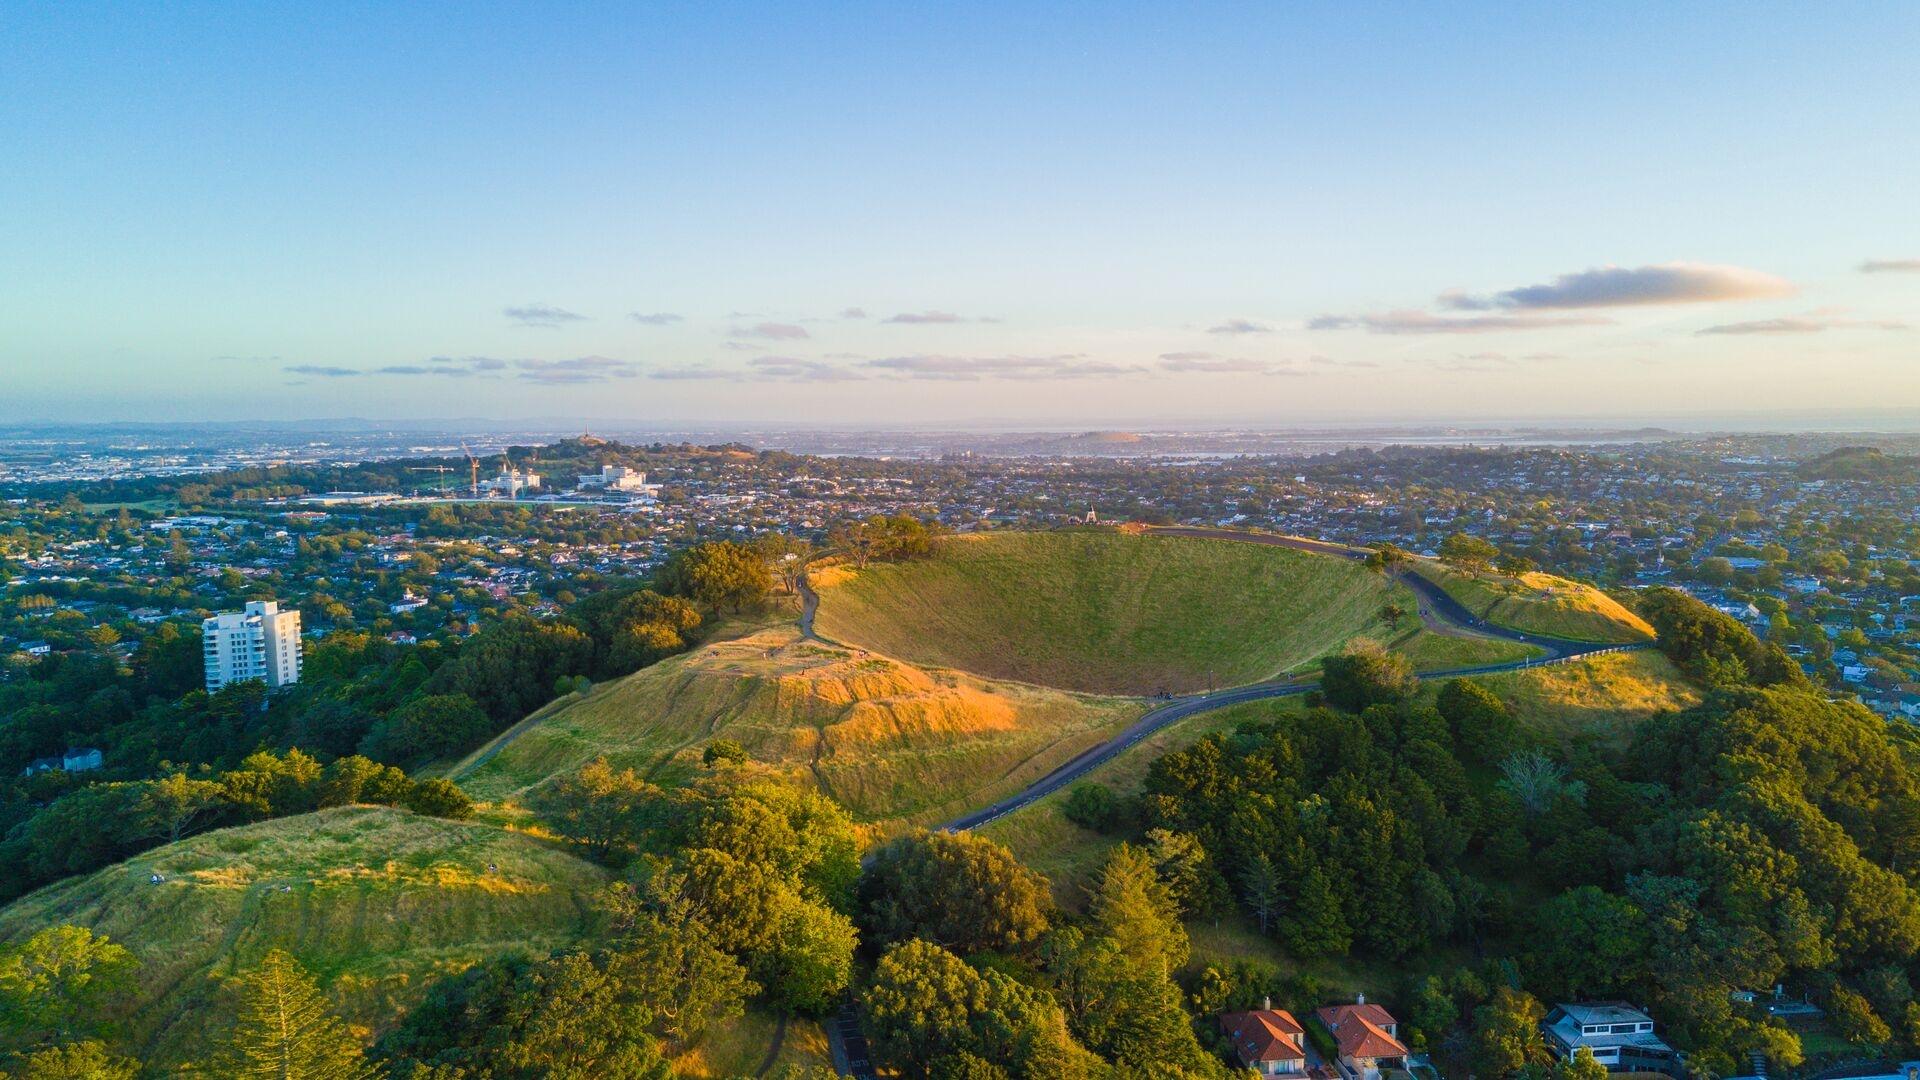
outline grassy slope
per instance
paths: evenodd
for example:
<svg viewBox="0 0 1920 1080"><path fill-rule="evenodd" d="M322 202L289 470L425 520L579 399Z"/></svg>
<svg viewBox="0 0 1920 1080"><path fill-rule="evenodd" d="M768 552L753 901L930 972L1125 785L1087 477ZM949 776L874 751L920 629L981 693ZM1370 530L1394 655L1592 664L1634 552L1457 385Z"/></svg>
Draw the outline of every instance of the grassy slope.
<svg viewBox="0 0 1920 1080"><path fill-rule="evenodd" d="M1595 587L1535 571L1519 579L1490 572L1478 574L1457 570L1430 559L1416 559L1413 564L1414 571L1435 582L1472 611L1491 623L1528 633L1575 640L1623 643L1650 641L1654 635L1651 626Z"/></svg>
<svg viewBox="0 0 1920 1080"><path fill-rule="evenodd" d="M917 662L1102 694L1205 690L1210 669L1219 686L1251 682L1302 667L1363 632L1386 637L1377 614L1390 599L1411 611L1412 594L1359 567L1335 558L1230 541L1093 532L1058 532L953 537L944 541L936 559L867 568L823 587L818 632Z"/></svg>
<svg viewBox="0 0 1920 1080"><path fill-rule="evenodd" d="M1683 709L1701 701L1699 690L1662 654L1649 649L1586 658L1576 662L1477 678L1505 702L1524 726L1554 741L1564 741L1579 733L1594 734L1606 742L1623 746L1639 723L1662 711Z"/></svg>
<svg viewBox="0 0 1920 1080"><path fill-rule="evenodd" d="M782 626L702 648L601 687L556 709L461 782L477 799L518 799L551 778L602 756L663 782L680 779L697 767L701 748L716 738L734 739L759 761L818 785L862 820L888 828L939 821L1016 790L1121 728L1143 710L1144 705L1017 684L995 683L960 672L930 671L856 649L802 640L795 629Z"/></svg>
<svg viewBox="0 0 1920 1080"><path fill-rule="evenodd" d="M198 1055L205 1033L218 1025L220 980L248 967L273 947L288 949L314 972L352 1023L369 1030L382 1030L417 997L427 979L503 953L541 954L574 940L588 928L588 900L606 880L604 871L531 838L482 825L446 821L385 808L349 807L204 834L29 895L0 910L0 940L17 940L53 924L81 924L124 944L140 958L139 993L127 1020L129 1032L153 1061L174 1062ZM159 886L148 883L154 871L169 879Z"/></svg>

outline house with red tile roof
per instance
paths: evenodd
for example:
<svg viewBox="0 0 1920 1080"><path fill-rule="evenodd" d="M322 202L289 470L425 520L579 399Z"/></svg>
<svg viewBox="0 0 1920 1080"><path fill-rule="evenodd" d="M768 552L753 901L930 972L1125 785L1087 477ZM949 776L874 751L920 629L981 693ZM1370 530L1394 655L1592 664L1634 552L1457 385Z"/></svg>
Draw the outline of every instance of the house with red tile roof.
<svg viewBox="0 0 1920 1080"><path fill-rule="evenodd" d="M1323 1007L1314 1014L1333 1036L1338 1052L1336 1063L1342 1076L1348 1080L1379 1080L1382 1069L1403 1068L1409 1050L1397 1039L1397 1020L1381 1006L1366 1002L1364 995L1358 995L1355 1004Z"/></svg>
<svg viewBox="0 0 1920 1080"><path fill-rule="evenodd" d="M1268 998L1261 1009L1222 1014L1218 1020L1241 1065L1265 1076L1299 1075L1305 1071L1304 1029L1287 1010L1273 1010Z"/></svg>

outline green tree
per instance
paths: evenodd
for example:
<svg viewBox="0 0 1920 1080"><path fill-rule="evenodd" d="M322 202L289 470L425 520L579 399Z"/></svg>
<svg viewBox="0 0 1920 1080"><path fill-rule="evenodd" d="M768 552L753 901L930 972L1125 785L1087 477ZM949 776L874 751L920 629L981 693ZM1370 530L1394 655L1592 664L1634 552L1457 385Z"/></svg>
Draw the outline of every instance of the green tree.
<svg viewBox="0 0 1920 1080"><path fill-rule="evenodd" d="M1475 1069L1483 1075L1497 1078L1513 1075L1524 1069L1544 1065L1550 1057L1539 1026L1546 1012L1532 995L1507 987L1500 987L1486 1004L1475 1010L1473 1020L1473 1060Z"/></svg>
<svg viewBox="0 0 1920 1080"><path fill-rule="evenodd" d="M170 843L178 841L211 818L225 805L220 784L209 780L192 779L180 772L146 784L136 805L143 834Z"/></svg>
<svg viewBox="0 0 1920 1080"><path fill-rule="evenodd" d="M864 923L878 941L893 942L919 938L966 950L1016 948L1031 944L1047 929L1050 894L1046 879L1022 866L1006 848L975 835L921 831L898 838L879 849L861 882L860 893Z"/></svg>
<svg viewBox="0 0 1920 1080"><path fill-rule="evenodd" d="M1573 1054L1556 1064L1554 1070L1554 1080L1608 1080L1609 1073L1606 1067L1597 1061L1590 1048L1582 1046L1575 1049Z"/></svg>
<svg viewBox="0 0 1920 1080"><path fill-rule="evenodd" d="M471 817L474 811L473 800L458 785L444 778L428 778L416 783L406 798L406 807L418 814L458 820Z"/></svg>
<svg viewBox="0 0 1920 1080"><path fill-rule="evenodd" d="M224 1074L240 1080L346 1080L374 1076L377 1072L367 1061L360 1043L333 1012L310 975L286 951L271 950L258 966L237 980L234 1026L217 1047Z"/></svg>
<svg viewBox="0 0 1920 1080"><path fill-rule="evenodd" d="M710 1025L726 1023L741 1014L744 1001L761 990L735 958L716 946L703 926L690 922L672 924L647 913L616 940L608 970L642 998L658 1032L684 1046L695 1042Z"/></svg>
<svg viewBox="0 0 1920 1080"><path fill-rule="evenodd" d="M516 982L503 1017L491 1039L493 1074L496 1080L670 1080L673 1073L661 1056L650 1026L654 1018L628 985L588 954L576 951L557 955L530 967Z"/></svg>
<svg viewBox="0 0 1920 1080"><path fill-rule="evenodd" d="M1371 705L1396 703L1411 696L1418 689L1418 679L1411 664L1405 657L1387 650L1377 642L1362 637L1349 643L1341 655L1323 660L1321 690L1329 704L1358 713Z"/></svg>
<svg viewBox="0 0 1920 1080"><path fill-rule="evenodd" d="M1124 842L1113 850L1090 891L1089 913L1098 932L1111 939L1127 962L1142 971L1157 972L1164 976L1185 965L1189 952L1189 940L1179 917L1179 907L1168 887L1161 881L1147 852Z"/></svg>
<svg viewBox="0 0 1920 1080"><path fill-rule="evenodd" d="M704 748L702 755L702 764L709 768L723 763L740 764L750 761L751 757L742 745L731 739L721 738L713 741Z"/></svg>
<svg viewBox="0 0 1920 1080"><path fill-rule="evenodd" d="M1451 727L1455 746L1475 760L1489 764L1499 760L1512 750L1518 737L1518 726L1511 712L1501 700L1479 683L1466 679L1451 679L1443 685L1436 699L1436 707Z"/></svg>
<svg viewBox="0 0 1920 1080"><path fill-rule="evenodd" d="M658 790L635 775L631 767L616 773L602 756L576 773L562 776L534 797L534 809L556 832L581 846L601 860L630 847L638 838L644 825L640 812L644 804L658 794Z"/></svg>
<svg viewBox="0 0 1920 1080"><path fill-rule="evenodd" d="M1455 533L1445 539L1439 547L1439 555L1442 561L1451 566L1464 570L1477 572L1486 570L1500 554L1498 548L1486 540L1463 533Z"/></svg>
<svg viewBox="0 0 1920 1080"><path fill-rule="evenodd" d="M1837 1035L1852 1043L1878 1046L1886 1043L1891 1037L1891 1031L1876 1013L1865 997L1846 986L1837 985L1829 992L1825 1008L1829 1021Z"/></svg>
<svg viewBox="0 0 1920 1080"><path fill-rule="evenodd" d="M37 1048L17 1057L17 1073L0 1072L0 1080L14 1077L18 1080L133 1080L142 1070L138 1060L113 1053L104 1043L96 1040L85 1040Z"/></svg>
<svg viewBox="0 0 1920 1080"><path fill-rule="evenodd" d="M375 725L365 744L367 755L380 760L406 762L445 757L468 749L483 740L492 729L487 715L472 698L463 693L422 695L403 704Z"/></svg>
<svg viewBox="0 0 1920 1080"><path fill-rule="evenodd" d="M1294 908L1280 922L1281 938L1292 951L1306 957L1326 956L1344 953L1351 946L1353 933L1331 879L1324 869L1314 866L1301 883Z"/></svg>
<svg viewBox="0 0 1920 1080"><path fill-rule="evenodd" d="M1577 999L1617 994L1636 983L1653 951L1644 913L1634 902L1590 885L1568 890L1539 907L1535 915L1533 966L1543 984L1559 997Z"/></svg>
<svg viewBox="0 0 1920 1080"><path fill-rule="evenodd" d="M106 1004L129 989L137 962L126 949L84 927L65 925L39 931L23 942L0 947L0 1022L17 1038L25 1041L66 1039L93 1028Z"/></svg>
<svg viewBox="0 0 1920 1080"><path fill-rule="evenodd" d="M660 570L659 580L668 593L691 598L714 609L729 609L736 613L763 604L772 588L772 575L767 563L750 547L728 541L716 541L695 545L678 553Z"/></svg>

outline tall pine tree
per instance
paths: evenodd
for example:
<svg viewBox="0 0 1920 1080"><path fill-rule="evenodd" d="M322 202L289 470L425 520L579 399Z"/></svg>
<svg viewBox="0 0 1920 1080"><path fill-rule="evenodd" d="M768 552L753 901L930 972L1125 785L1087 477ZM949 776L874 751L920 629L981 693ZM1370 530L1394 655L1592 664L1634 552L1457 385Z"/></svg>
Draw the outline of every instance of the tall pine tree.
<svg viewBox="0 0 1920 1080"><path fill-rule="evenodd" d="M291 955L277 949L268 953L259 966L242 977L238 990L237 1020L222 1049L224 1073L239 1080L360 1080L377 1076L377 1071L366 1062L363 1047L331 1009L312 978Z"/></svg>

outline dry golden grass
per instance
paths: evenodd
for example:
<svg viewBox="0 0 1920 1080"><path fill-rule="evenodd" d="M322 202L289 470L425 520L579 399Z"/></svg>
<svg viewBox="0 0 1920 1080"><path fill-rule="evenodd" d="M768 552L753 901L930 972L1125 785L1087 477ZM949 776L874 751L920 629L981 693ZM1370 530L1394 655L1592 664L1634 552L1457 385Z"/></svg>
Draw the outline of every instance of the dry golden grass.
<svg viewBox="0 0 1920 1080"><path fill-rule="evenodd" d="M1475 573L1458 570L1431 559L1414 559L1412 569L1437 584L1486 621L1523 632L1573 640L1615 643L1634 643L1652 640L1655 631L1645 621L1593 586L1535 571L1516 578L1491 572Z"/></svg>
<svg viewBox="0 0 1920 1080"><path fill-rule="evenodd" d="M676 1076L696 1080L718 1080L756 1075L779 1026L776 1018L756 1008L749 1008L740 1018L709 1028L698 1045L674 1057L670 1063ZM826 1033L818 1022L798 1017L789 1019L778 1052L772 1063L774 1071L790 1065L803 1067L830 1066L832 1060Z"/></svg>
<svg viewBox="0 0 1920 1080"><path fill-rule="evenodd" d="M139 958L138 991L124 1022L143 1056L164 1065L198 1057L205 1034L219 1024L219 982L255 964L270 948L286 948L313 972L351 1023L364 1032L383 1030L417 999L427 981L497 955L539 955L576 940L588 930L590 897L607 881L605 871L537 840L485 825L422 817L390 808L348 807L203 834L112 867L42 889L0 910L0 940L13 941L55 924L84 925L125 945ZM148 880L156 871L168 880L156 885Z"/></svg>
<svg viewBox="0 0 1920 1080"><path fill-rule="evenodd" d="M478 799L523 799L535 788L600 756L667 783L697 770L703 747L719 737L737 741L760 763L818 787L881 831L937 822L1011 793L1118 730L1145 709L1140 703L991 681L961 672L926 670L871 652L802 639L793 627L775 627L678 656L571 700L525 731L462 782Z"/></svg>
<svg viewBox="0 0 1920 1080"><path fill-rule="evenodd" d="M1662 654L1651 649L1589 657L1571 662L1476 678L1506 703L1524 727L1564 742L1578 734L1590 734L1616 745L1623 745L1640 723L1663 711L1683 709L1701 701L1700 691Z"/></svg>

